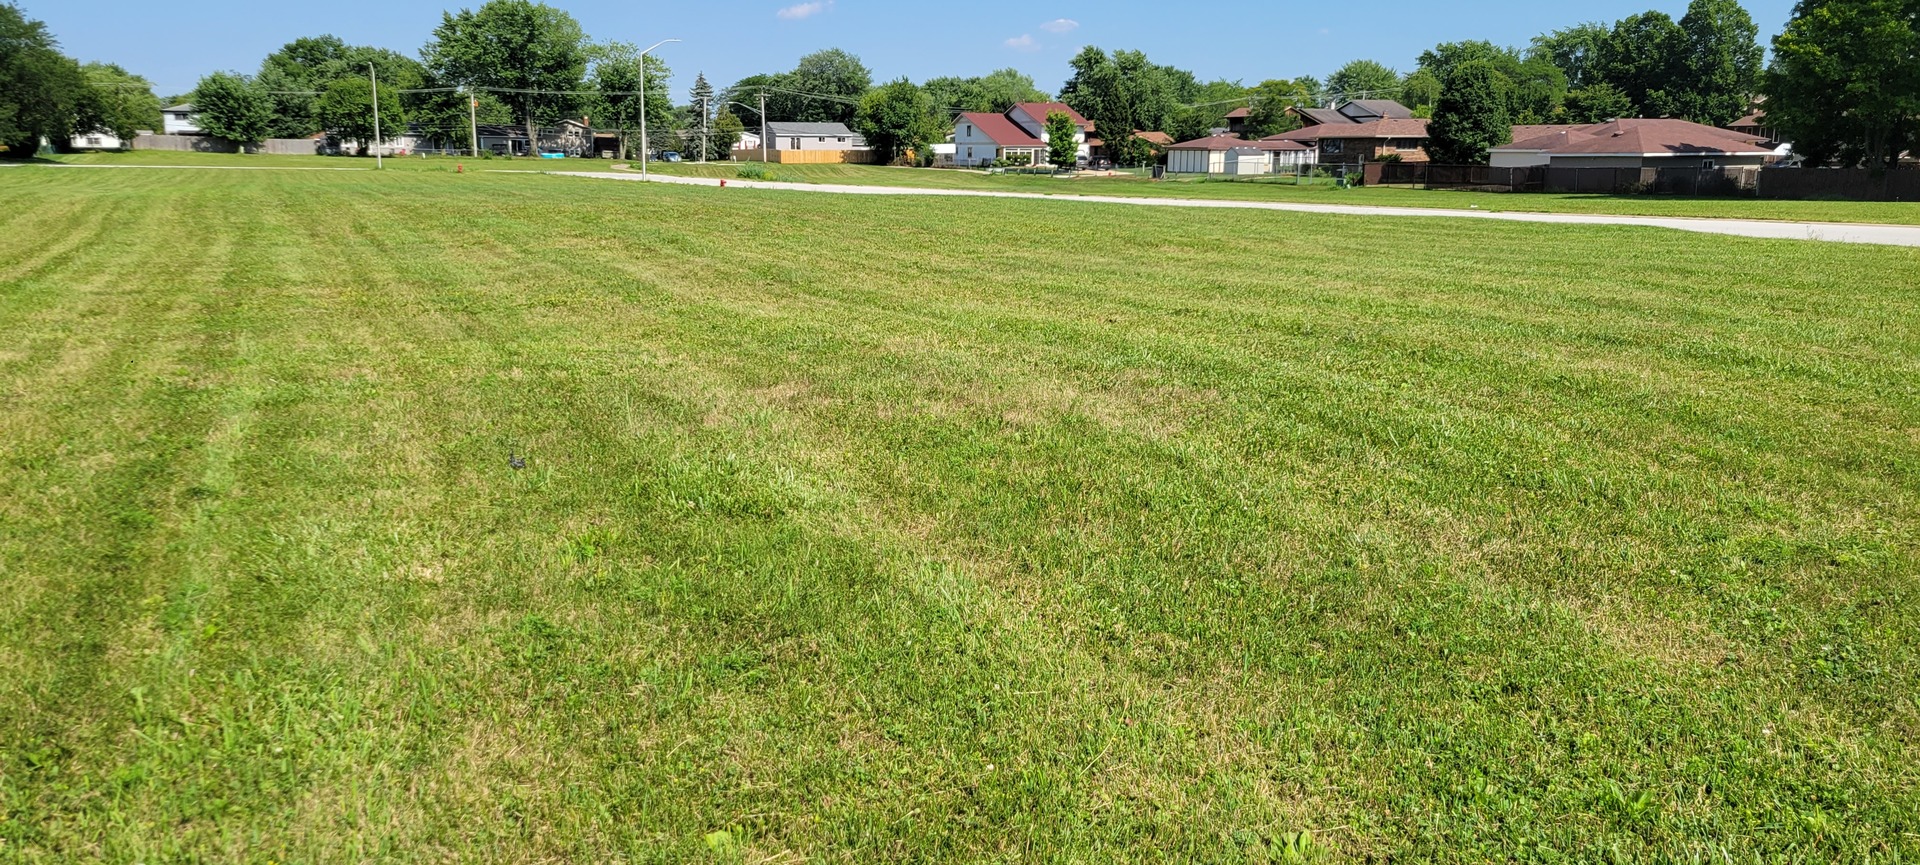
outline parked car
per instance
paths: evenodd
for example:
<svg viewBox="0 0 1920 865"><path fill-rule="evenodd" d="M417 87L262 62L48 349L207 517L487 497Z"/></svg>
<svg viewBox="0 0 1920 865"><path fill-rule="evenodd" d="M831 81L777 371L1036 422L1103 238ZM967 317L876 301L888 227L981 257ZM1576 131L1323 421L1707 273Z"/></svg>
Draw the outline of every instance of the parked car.
<svg viewBox="0 0 1920 865"><path fill-rule="evenodd" d="M660 154L660 161L675 163L683 161L680 153L676 151L665 151Z"/></svg>
<svg viewBox="0 0 1920 865"><path fill-rule="evenodd" d="M539 158L546 159L563 159L567 157L564 152L556 150L542 150L539 154Z"/></svg>

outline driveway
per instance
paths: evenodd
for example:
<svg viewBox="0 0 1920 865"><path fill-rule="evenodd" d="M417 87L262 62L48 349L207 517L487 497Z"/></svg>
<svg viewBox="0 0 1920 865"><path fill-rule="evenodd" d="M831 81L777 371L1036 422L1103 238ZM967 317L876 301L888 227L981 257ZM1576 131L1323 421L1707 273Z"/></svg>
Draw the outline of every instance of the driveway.
<svg viewBox="0 0 1920 865"><path fill-rule="evenodd" d="M1282 211L1380 217L1459 218L1541 223L1654 227L1694 232L1769 239L1787 239L1920 247L1920 226L1729 219L1466 210L1382 206L1107 196L825 184L810 184L687 177L652 174L645 182L714 187L779 190L818 193L864 195L973 197L1046 200L1156 207L1208 208ZM598 172L547 172L554 175L638 182L644 180L637 174Z"/></svg>

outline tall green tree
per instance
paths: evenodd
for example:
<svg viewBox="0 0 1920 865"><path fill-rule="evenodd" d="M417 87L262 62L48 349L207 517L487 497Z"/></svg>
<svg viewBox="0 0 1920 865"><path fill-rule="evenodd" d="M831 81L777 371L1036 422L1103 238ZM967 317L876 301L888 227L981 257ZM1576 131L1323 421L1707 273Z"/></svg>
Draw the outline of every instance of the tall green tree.
<svg viewBox="0 0 1920 865"><path fill-rule="evenodd" d="M1767 119L1810 163L1892 168L1903 150L1920 148L1920 0L1800 0L1783 32L1773 39L1774 62L1765 77Z"/></svg>
<svg viewBox="0 0 1920 865"><path fill-rule="evenodd" d="M1362 98L1392 98L1398 95L1400 76L1394 69L1372 60L1358 59L1347 63L1328 77L1325 86L1329 96L1336 101L1344 101Z"/></svg>
<svg viewBox="0 0 1920 865"><path fill-rule="evenodd" d="M1718 126L1729 123L1746 113L1757 88L1764 54L1757 40L1758 30L1748 12L1735 0L1693 0L1678 24L1685 37L1684 67L1687 73L1676 93L1678 114L1699 123Z"/></svg>
<svg viewBox="0 0 1920 865"><path fill-rule="evenodd" d="M1178 142L1204 137L1213 129L1227 126L1226 114L1233 109L1250 106L1252 90L1239 82L1221 79L1200 83L1190 94L1180 97L1181 105L1177 105L1171 114L1167 127L1156 131L1166 132ZM1117 138L1110 135L1105 137L1112 149ZM1116 163L1129 164L1120 161L1118 149L1113 150ZM1137 157L1138 153L1125 155Z"/></svg>
<svg viewBox="0 0 1920 865"><path fill-rule="evenodd" d="M696 106L702 112L704 117L710 119L714 109L715 90L705 77L703 72L698 72L694 83L689 92L691 105Z"/></svg>
<svg viewBox="0 0 1920 865"><path fill-rule="evenodd" d="M80 67L85 85L76 103L72 134L108 133L129 142L140 129L159 129L161 120L161 103L147 80L114 64L90 63Z"/></svg>
<svg viewBox="0 0 1920 865"><path fill-rule="evenodd" d="M1600 44L1585 80L1606 82L1625 93L1638 116L1661 117L1677 114L1679 107L1672 88L1684 82L1687 34L1667 15L1655 10L1619 20Z"/></svg>
<svg viewBox="0 0 1920 865"><path fill-rule="evenodd" d="M935 116L932 101L922 89L904 77L871 90L862 97L851 127L864 136L868 144L882 153L889 162L899 160L909 152L925 153L928 145L940 132L941 123Z"/></svg>
<svg viewBox="0 0 1920 865"><path fill-rule="evenodd" d="M769 110L774 119L798 122L830 122L851 123L859 100L871 86L871 73L858 57L841 49L827 49L804 56L792 71L783 78L784 89L790 91L769 96Z"/></svg>
<svg viewBox="0 0 1920 865"><path fill-rule="evenodd" d="M422 128L438 146L467 150L472 148L470 131L474 124L502 125L513 123L513 114L507 105L490 93L465 91L458 82L444 81L427 72L421 81L424 92L402 95L402 103L410 122ZM470 113L469 100L474 102Z"/></svg>
<svg viewBox="0 0 1920 865"><path fill-rule="evenodd" d="M1602 43L1610 36L1611 30L1607 25L1597 22L1586 22L1534 37L1527 53L1530 58L1545 60L1561 70L1569 88L1582 88L1594 82L1592 68Z"/></svg>
<svg viewBox="0 0 1920 865"><path fill-rule="evenodd" d="M1427 68L1419 68L1402 78L1400 102L1408 107L1416 117L1430 117L1434 105L1438 99L1441 87L1441 77Z"/></svg>
<svg viewBox="0 0 1920 865"><path fill-rule="evenodd" d="M198 124L205 132L245 146L255 144L269 137L273 122L272 104L267 94L250 78L233 72L217 72L201 78L196 88L194 105L199 115Z"/></svg>
<svg viewBox="0 0 1920 865"><path fill-rule="evenodd" d="M1049 113L1044 126L1047 138L1049 162L1056 168L1065 169L1073 168L1077 163L1078 157L1077 128L1071 116L1061 110Z"/></svg>
<svg viewBox="0 0 1920 865"><path fill-rule="evenodd" d="M87 83L78 64L58 51L58 45L42 22L28 19L17 6L0 3L0 147L9 158L26 158L36 153L41 138L55 139L68 133Z"/></svg>
<svg viewBox="0 0 1920 865"><path fill-rule="evenodd" d="M350 45L332 34L294 39L266 57L253 81L268 94L273 105L274 119L269 137L304 137L322 128L317 109L321 95L333 82L345 78L368 78L370 68L377 71L381 88L402 91L421 89L427 73L417 60L387 49ZM402 97L403 105L410 108L429 101L407 95Z"/></svg>
<svg viewBox="0 0 1920 865"><path fill-rule="evenodd" d="M1031 77L1014 69L1006 68L978 77L942 77L930 79L922 85L937 110L949 113L965 111L1003 113L1019 102L1049 102L1051 97L1037 87Z"/></svg>
<svg viewBox="0 0 1920 865"><path fill-rule="evenodd" d="M1427 151L1434 162L1444 164L1485 164L1488 160L1488 149L1511 141L1511 123L1507 113L1508 95L1502 91L1504 78L1487 60L1471 60L1455 66L1443 81L1441 96L1435 106L1434 116L1428 126L1429 136Z"/></svg>
<svg viewBox="0 0 1920 865"><path fill-rule="evenodd" d="M1096 131L1105 136L1124 135L1134 130L1164 131L1169 128L1177 110L1181 107L1177 91L1178 81L1168 68L1151 63L1142 51L1116 50L1110 54L1094 46L1087 46L1069 62L1074 73L1061 89L1060 100L1094 123Z"/></svg>
<svg viewBox="0 0 1920 865"><path fill-rule="evenodd" d="M650 53L641 58L638 45L614 41L593 46L589 80L593 94L585 103L586 113L596 128L618 130L618 157L625 160L630 149L639 144L637 136L641 123L641 83L643 62L645 70L645 115L649 138L662 142L685 123L675 116L669 86L671 69L659 56ZM658 148L646 147L648 152Z"/></svg>
<svg viewBox="0 0 1920 865"><path fill-rule="evenodd" d="M1559 120L1563 122L1579 124L1597 123L1633 115L1634 106L1625 93L1602 80L1585 87L1569 90Z"/></svg>
<svg viewBox="0 0 1920 865"><path fill-rule="evenodd" d="M588 60L588 41L578 22L564 11L530 0L490 0L478 9L446 14L421 53L427 67L440 80L456 82L463 86L518 91L500 95L524 117L530 141L538 142L538 125L576 114L581 104L580 92Z"/></svg>
<svg viewBox="0 0 1920 865"><path fill-rule="evenodd" d="M1565 73L1549 60L1540 55L1524 55L1516 49L1501 47L1485 41L1472 40L1460 42L1443 43L1419 56L1420 70L1431 73L1434 80L1420 83L1433 89L1433 98L1438 99L1437 84L1444 81L1458 65L1468 62L1488 63L1502 79L1501 87L1508 95L1507 112L1514 121L1522 123L1542 123L1559 113L1567 88Z"/></svg>
<svg viewBox="0 0 1920 865"><path fill-rule="evenodd" d="M324 129L337 138L356 142L360 155L366 155L371 147L378 146L374 108L374 88L371 79L356 77L342 77L332 82L320 98L317 107L317 118ZM379 90L378 132L380 136L391 137L404 130L407 119L397 90L382 85Z"/></svg>
<svg viewBox="0 0 1920 865"><path fill-rule="evenodd" d="M1296 78L1292 79L1271 79L1263 82L1253 90L1247 125L1247 138L1256 139L1299 128L1300 120L1289 109L1314 106L1318 88L1311 79Z"/></svg>

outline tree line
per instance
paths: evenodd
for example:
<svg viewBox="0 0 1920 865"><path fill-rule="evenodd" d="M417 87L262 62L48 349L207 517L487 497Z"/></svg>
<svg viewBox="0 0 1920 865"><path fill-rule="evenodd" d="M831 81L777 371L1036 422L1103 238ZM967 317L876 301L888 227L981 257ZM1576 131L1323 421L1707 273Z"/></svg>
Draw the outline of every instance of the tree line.
<svg viewBox="0 0 1920 865"><path fill-rule="evenodd" d="M1432 121L1432 154L1443 161L1480 161L1517 124L1595 122L1616 117L1675 117L1722 126L1745 114L1764 95L1768 123L1813 162L1883 166L1920 144L1920 0L1800 0L1767 65L1756 26L1738 0L1692 0L1679 20L1652 10L1608 24L1588 22L1542 34L1521 48L1474 40L1436 44L1405 74L1373 59L1355 59L1329 74L1243 84L1154 63L1142 51L1087 47L1072 58L1057 98L1091 120L1123 165L1153 159L1149 145L1127 133L1152 129L1184 141L1226 126L1226 113L1244 107L1250 138L1286 131L1300 123L1294 109L1362 98L1392 98ZM372 141L373 74L380 80L380 117L397 130L410 123L451 147L468 147L469 116L489 125L546 126L571 117L625 133L644 125L655 131L647 145L721 155L761 121L844 122L892 158L926 154L961 111L1003 112L1017 102L1050 101L1030 76L1009 68L972 78L897 79L878 84L857 56L835 48L808 54L790 70L750 75L717 90L700 74L684 102L671 98L667 63L625 42L591 40L571 14L533 0L490 0L476 9L445 13L416 57L323 35L297 39L267 56L254 73L218 72L204 77L190 94L206 131L240 142L328 133L345 140ZM157 122L159 103L146 81L113 64L80 64L62 55L44 27L8 4L0 7L0 145L31 152L32 141L102 130L125 136Z"/></svg>

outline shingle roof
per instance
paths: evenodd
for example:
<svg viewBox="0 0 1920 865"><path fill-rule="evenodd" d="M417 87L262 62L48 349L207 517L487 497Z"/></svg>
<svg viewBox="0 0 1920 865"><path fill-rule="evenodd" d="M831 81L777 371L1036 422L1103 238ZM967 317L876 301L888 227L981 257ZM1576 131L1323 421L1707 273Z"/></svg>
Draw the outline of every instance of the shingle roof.
<svg viewBox="0 0 1920 865"><path fill-rule="evenodd" d="M852 137L855 133L842 123L786 122L771 122L766 125L772 136L803 136Z"/></svg>
<svg viewBox="0 0 1920 865"><path fill-rule="evenodd" d="M1012 109L1020 109L1037 121L1043 123L1052 112L1062 112L1068 114L1076 124L1091 130L1094 125L1086 118L1069 106L1061 102L1036 102L1032 103L1016 103Z"/></svg>
<svg viewBox="0 0 1920 865"><path fill-rule="evenodd" d="M1360 123L1338 124L1324 124L1304 127L1270 136L1263 140L1317 141L1324 139L1396 139L1428 137L1426 119L1383 119Z"/></svg>
<svg viewBox="0 0 1920 865"><path fill-rule="evenodd" d="M1394 100L1388 99L1351 100L1347 105L1359 107L1367 112L1382 118L1393 119L1412 119L1412 114L1410 109Z"/></svg>
<svg viewBox="0 0 1920 865"><path fill-rule="evenodd" d="M1753 136L1677 119L1629 118L1547 132L1492 149L1497 150L1534 151L1565 155L1630 154L1635 155L1726 154L1768 154L1772 151L1755 143Z"/></svg>
<svg viewBox="0 0 1920 865"><path fill-rule="evenodd" d="M1246 107L1239 107L1228 112L1224 115L1226 119L1242 119L1250 116L1250 108Z"/></svg>
<svg viewBox="0 0 1920 865"><path fill-rule="evenodd" d="M968 112L960 115L962 119L975 125L985 135L996 144L1002 146L1037 146L1045 143L1029 134L1021 127L1006 116L1001 114Z"/></svg>
<svg viewBox="0 0 1920 865"><path fill-rule="evenodd" d="M1172 136L1164 132L1152 131L1135 131L1133 136L1155 145L1168 146L1174 143Z"/></svg>
<svg viewBox="0 0 1920 865"><path fill-rule="evenodd" d="M1355 122L1350 118L1334 109L1308 108L1302 107L1293 109L1304 120L1310 125L1335 124L1350 124Z"/></svg>
<svg viewBox="0 0 1920 865"><path fill-rule="evenodd" d="M163 112L192 112L195 110L192 103L182 103L177 105L168 107L162 109Z"/></svg>

